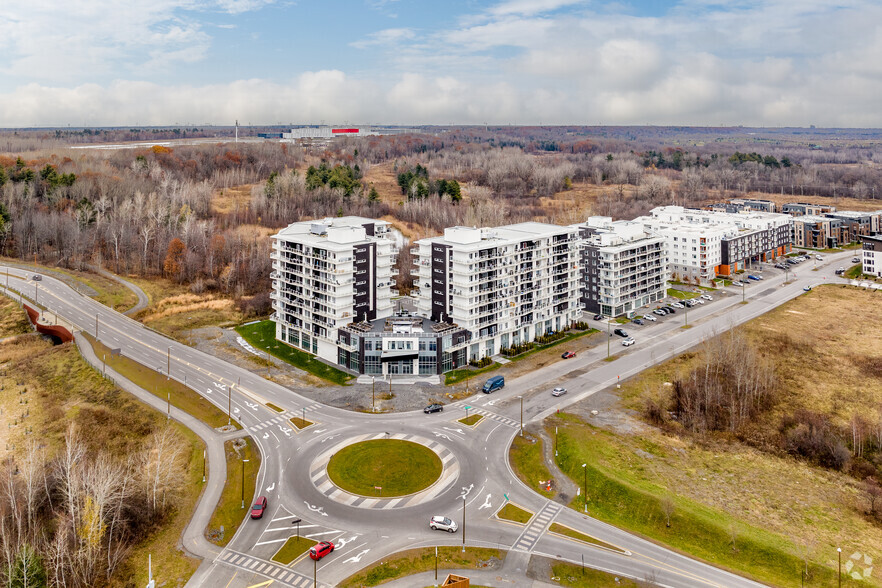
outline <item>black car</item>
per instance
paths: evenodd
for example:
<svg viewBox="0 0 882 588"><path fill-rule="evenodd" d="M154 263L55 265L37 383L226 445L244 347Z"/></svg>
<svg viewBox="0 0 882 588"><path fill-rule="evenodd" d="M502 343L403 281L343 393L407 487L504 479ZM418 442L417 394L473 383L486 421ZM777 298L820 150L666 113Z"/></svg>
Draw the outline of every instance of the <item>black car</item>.
<svg viewBox="0 0 882 588"><path fill-rule="evenodd" d="M676 313L676 309L672 307L664 307L664 309L668 311L670 314L674 314Z"/></svg>
<svg viewBox="0 0 882 588"><path fill-rule="evenodd" d="M424 408L424 413L428 414L443 411L443 405L436 403L434 403Z"/></svg>
<svg viewBox="0 0 882 588"><path fill-rule="evenodd" d="M600 321L604 319L603 315L601 314L596 314L595 316L594 314L593 320Z"/></svg>
<svg viewBox="0 0 882 588"><path fill-rule="evenodd" d="M628 334L623 329L619 328L618 328L614 330L615 334L625 338L629 337L628 336Z"/></svg>
<svg viewBox="0 0 882 588"><path fill-rule="evenodd" d="M643 325L644 323L642 319L636 318L632 320L633 323L639 325Z"/></svg>

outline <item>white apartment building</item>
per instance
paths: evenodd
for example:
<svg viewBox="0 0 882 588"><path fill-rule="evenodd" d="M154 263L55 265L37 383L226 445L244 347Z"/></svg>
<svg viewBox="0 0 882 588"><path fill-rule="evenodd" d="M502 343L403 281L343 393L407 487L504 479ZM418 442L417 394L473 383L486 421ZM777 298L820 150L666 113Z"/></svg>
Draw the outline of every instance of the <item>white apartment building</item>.
<svg viewBox="0 0 882 588"><path fill-rule="evenodd" d="M862 266L862 273L878 277L882 277L882 235L873 236L865 235L861 236L862 246L862 254L861 258Z"/></svg>
<svg viewBox="0 0 882 588"><path fill-rule="evenodd" d="M752 211L743 211L734 213L689 209L678 206L666 206L653 209L650 216L639 217L634 221L643 223L646 228L665 237L668 248L668 261L672 279L686 279L707 282L719 275L730 275L753 262L769 261L786 253L791 247L791 224L793 219L789 215Z"/></svg>
<svg viewBox="0 0 882 588"><path fill-rule="evenodd" d="M445 229L443 236L419 240L413 250L417 271L415 282L419 289L417 310L435 321L455 324L471 333L468 360L499 353L501 349L534 340L536 336L566 328L581 317L579 300L581 278L578 255L578 228L533 222L492 228L453 227Z"/></svg>
<svg viewBox="0 0 882 588"><path fill-rule="evenodd" d="M272 237L273 251L272 296L277 340L335 362L338 356L337 329L350 323L387 317L392 315L393 276L397 271L392 269L397 251L387 222L359 217L342 217L293 223Z"/></svg>
<svg viewBox="0 0 882 588"><path fill-rule="evenodd" d="M581 296L582 307L593 314L599 313L605 316L622 316L664 299L667 291L668 269L665 238L646 230L642 223L631 221L614 221L609 217L589 217L585 223L576 226L582 239L581 262L583 278Z"/></svg>

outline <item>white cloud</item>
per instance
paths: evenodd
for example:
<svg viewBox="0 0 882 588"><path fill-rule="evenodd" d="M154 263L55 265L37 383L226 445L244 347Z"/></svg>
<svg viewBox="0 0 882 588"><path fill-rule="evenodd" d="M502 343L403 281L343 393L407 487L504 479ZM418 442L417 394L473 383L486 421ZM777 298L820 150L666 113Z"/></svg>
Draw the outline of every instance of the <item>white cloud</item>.
<svg viewBox="0 0 882 588"><path fill-rule="evenodd" d="M495 16L520 15L533 15L553 11L565 7L580 4L584 4L587 0L507 0L488 9L489 13Z"/></svg>
<svg viewBox="0 0 882 588"><path fill-rule="evenodd" d="M372 33L365 39L350 43L351 46L361 49L367 48L372 46L389 45L412 39L417 35L411 28L389 28Z"/></svg>

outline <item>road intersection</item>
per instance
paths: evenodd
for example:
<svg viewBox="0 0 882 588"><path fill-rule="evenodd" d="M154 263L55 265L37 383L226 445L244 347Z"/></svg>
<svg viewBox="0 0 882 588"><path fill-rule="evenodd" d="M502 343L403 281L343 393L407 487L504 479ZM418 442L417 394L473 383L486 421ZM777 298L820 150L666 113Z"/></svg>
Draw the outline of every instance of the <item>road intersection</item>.
<svg viewBox="0 0 882 588"><path fill-rule="evenodd" d="M185 533L184 548L206 560L187 585L243 587L272 579L272 586L312 586L314 572L320 585L333 586L363 567L404 549L426 546L466 544L546 556L588 566L639 580L650 578L662 586L753 586L758 584L675 552L546 499L523 484L511 470L507 457L509 446L524 424L538 423L551 414L696 345L701 340L753 318L803 293L803 286L833 280L833 268L852 253L829 255L818 271L804 269L786 285L782 274L749 287L745 305L737 295L689 310L690 329L681 329L680 315L638 330L636 345L623 349L614 338L616 361L606 362L606 345L581 351L576 358L549 365L506 383L506 388L491 395L478 395L446 405L441 413L364 414L324 405L255 374L173 340L86 297L48 274L39 283L29 279L34 272L9 267L9 296L25 295L73 326L139 362L189 386L241 424L243 432L202 436L223 450L223 440L250 434L262 456L255 494L268 496L270 508L262 520L246 520L224 549L211 544L203 536L212 510L201 505ZM353 496L337 490L322 473L321 462L333 449L362 438L418 439L446 458L443 478L417 498L385 500ZM307 559L286 567L271 561L273 554L298 529L290 522L300 517L300 533L315 540L333 540L338 548L315 566ZM621 548L615 551L591 547L547 532L554 521ZM535 514L525 526L496 519L495 515L508 499ZM466 535L433 532L428 527L429 517L440 513L466 523ZM485 418L474 428L459 423L467 406ZM219 476L213 458L209 485L224 485L225 475ZM314 424L299 431L288 419L302 416ZM570 393L560 398L551 398L550 390L563 384ZM285 410L279 414L270 404Z"/></svg>

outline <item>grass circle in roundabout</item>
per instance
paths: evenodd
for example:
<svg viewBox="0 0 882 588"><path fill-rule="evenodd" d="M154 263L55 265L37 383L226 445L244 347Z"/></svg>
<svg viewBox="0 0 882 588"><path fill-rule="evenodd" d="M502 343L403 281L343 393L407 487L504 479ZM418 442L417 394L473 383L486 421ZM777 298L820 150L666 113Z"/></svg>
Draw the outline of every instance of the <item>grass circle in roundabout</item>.
<svg viewBox="0 0 882 588"><path fill-rule="evenodd" d="M361 442L346 446L331 457L327 466L327 472L331 481L340 488L350 493L363 496L388 498L411 495L429 487L441 476L442 464L440 457L426 446L410 441L391 439L375 439Z"/></svg>

